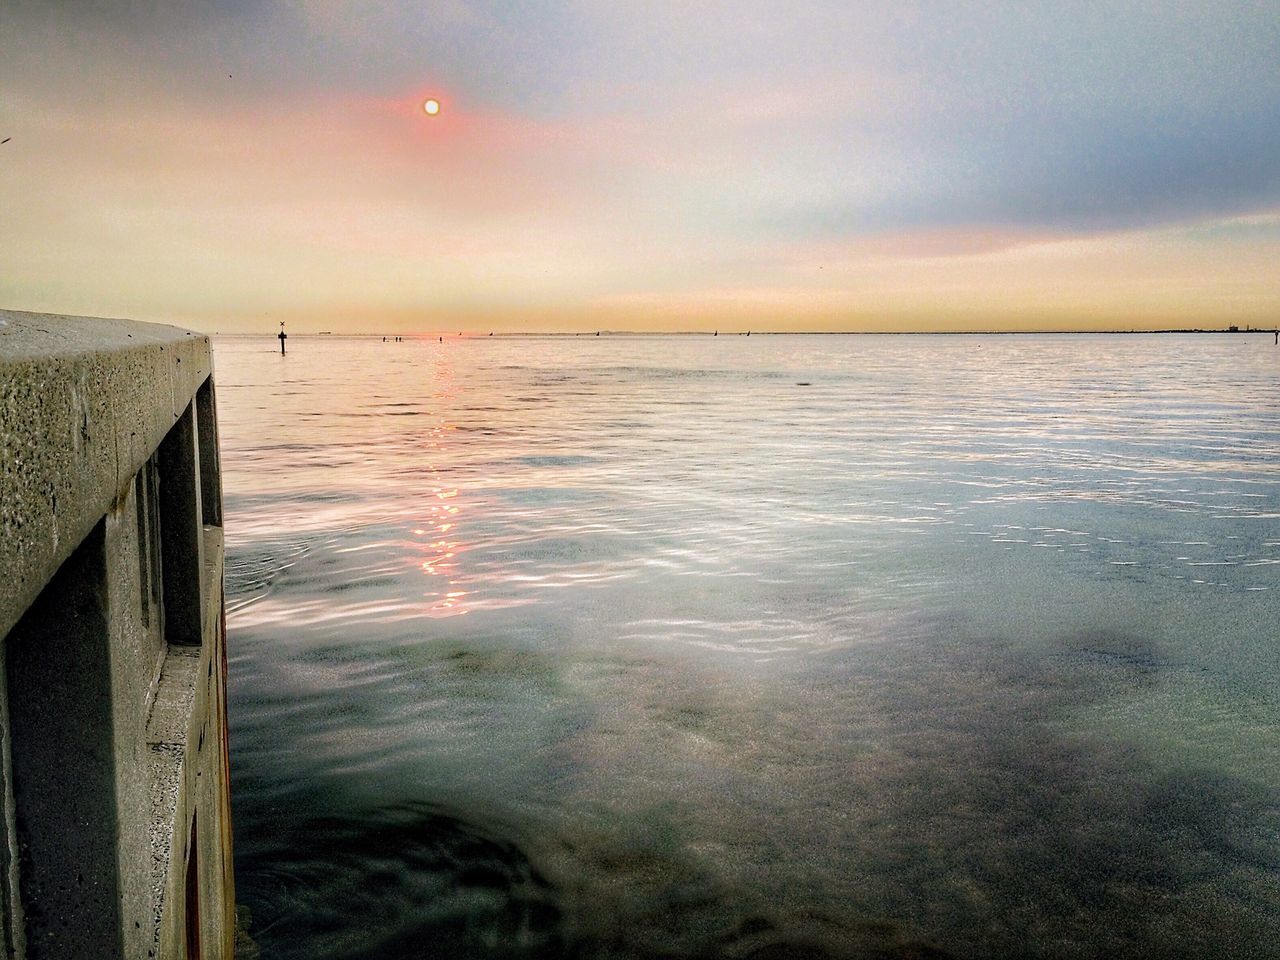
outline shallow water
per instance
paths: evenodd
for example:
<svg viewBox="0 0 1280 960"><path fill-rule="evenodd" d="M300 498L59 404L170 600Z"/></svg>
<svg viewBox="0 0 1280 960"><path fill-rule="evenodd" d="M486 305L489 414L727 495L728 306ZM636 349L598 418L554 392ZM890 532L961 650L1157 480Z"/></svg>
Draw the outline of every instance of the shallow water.
<svg viewBox="0 0 1280 960"><path fill-rule="evenodd" d="M1268 336L1162 336L485 338L409 341L292 337L287 358L267 339L219 339L215 346L227 521L231 734L238 890L265 958L517 957L1280 957L1280 354Z"/></svg>

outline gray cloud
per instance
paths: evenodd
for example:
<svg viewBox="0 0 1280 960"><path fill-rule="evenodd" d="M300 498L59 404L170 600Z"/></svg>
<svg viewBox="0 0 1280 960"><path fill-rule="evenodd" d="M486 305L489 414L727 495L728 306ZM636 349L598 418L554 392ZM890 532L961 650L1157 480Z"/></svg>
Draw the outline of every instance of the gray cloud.
<svg viewBox="0 0 1280 960"><path fill-rule="evenodd" d="M3 88L17 100L52 100L117 113L124 122L159 99L195 111L252 108L260 102L345 94L401 98L429 80L446 86L464 109L489 110L594 129L595 120L622 119L638 145L660 144L667 169L651 169L644 149L604 154L647 182L640 199L662 196L693 222L761 235L835 237L899 229L993 224L1058 229L1113 229L1246 212L1280 204L1280 21L1271 2L998 3L812 2L786 6L760 0L610 4L540 0L442 0L436 4L318 2L287 4L239 0L231 3L9 4L3 15ZM751 126L733 119L735 89L747 100L775 95L798 107Z"/></svg>

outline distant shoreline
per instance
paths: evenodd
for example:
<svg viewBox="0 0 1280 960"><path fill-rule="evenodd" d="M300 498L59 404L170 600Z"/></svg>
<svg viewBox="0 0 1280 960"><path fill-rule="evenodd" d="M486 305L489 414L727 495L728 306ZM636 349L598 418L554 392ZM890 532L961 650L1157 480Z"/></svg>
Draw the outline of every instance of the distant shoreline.
<svg viewBox="0 0 1280 960"><path fill-rule="evenodd" d="M1069 336L1137 336L1159 334L1247 335L1252 334L1275 336L1280 327L1273 328L1224 329L1218 328L1176 328L1152 330L992 330L856 331L833 331L811 330L783 331L769 330L725 331L717 335L725 337L770 336ZM399 337L406 339L437 339L442 336L449 340L468 339L639 337L715 337L717 333L702 331L668 331L602 330L598 332L554 332L542 331L472 332L444 335L437 332L383 334L379 333L342 333L325 331L291 332L289 337L353 339L379 339ZM275 338L277 333L222 333L216 331L208 335L229 338Z"/></svg>

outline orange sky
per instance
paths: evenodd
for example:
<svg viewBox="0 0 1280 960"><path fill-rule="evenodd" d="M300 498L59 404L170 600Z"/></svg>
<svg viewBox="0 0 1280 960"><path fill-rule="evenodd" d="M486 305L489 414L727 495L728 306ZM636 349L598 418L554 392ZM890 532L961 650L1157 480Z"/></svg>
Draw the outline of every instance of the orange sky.
<svg viewBox="0 0 1280 960"><path fill-rule="evenodd" d="M1272 57L1280 28L1262 6L1221 13L1212 3L1061 11L1056 4L1023 4L1017 16L924 4L812 4L784 17L775 4L619 4L606 11L569 4L502 5L454 0L424 19L413 5L239 4L234 9L68 13L18 2L0 17L0 205L0 306L138 318L225 332L271 331L282 318L295 330L378 333L438 330L1031 329L1275 325L1280 318L1280 85ZM427 95L443 102L438 118L420 110Z"/></svg>

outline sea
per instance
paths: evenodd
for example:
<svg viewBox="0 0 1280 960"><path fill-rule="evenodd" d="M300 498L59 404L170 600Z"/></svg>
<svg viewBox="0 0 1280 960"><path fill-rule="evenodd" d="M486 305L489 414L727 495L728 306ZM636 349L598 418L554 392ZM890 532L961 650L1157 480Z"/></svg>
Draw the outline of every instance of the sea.
<svg viewBox="0 0 1280 960"><path fill-rule="evenodd" d="M266 960L441 958L787 958L1280 958L1280 350L1269 335L458 336L306 337L214 339L225 498L230 733L237 901Z"/></svg>

